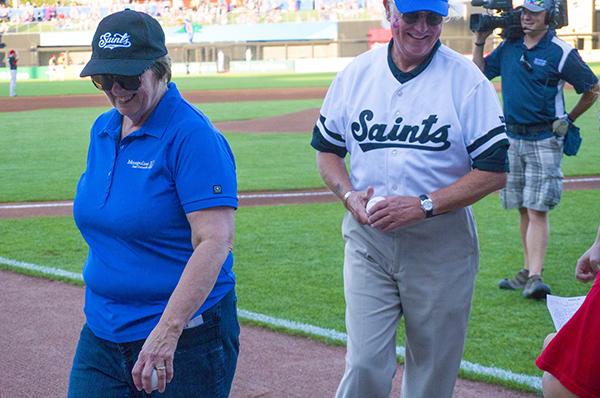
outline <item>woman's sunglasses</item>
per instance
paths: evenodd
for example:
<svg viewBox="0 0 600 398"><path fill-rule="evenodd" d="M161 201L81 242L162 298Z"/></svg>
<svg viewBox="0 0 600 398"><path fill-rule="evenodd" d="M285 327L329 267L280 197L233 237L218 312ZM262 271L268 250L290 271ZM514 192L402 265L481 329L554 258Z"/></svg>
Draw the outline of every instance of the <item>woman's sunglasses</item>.
<svg viewBox="0 0 600 398"><path fill-rule="evenodd" d="M432 12L412 12L410 13L405 13L401 14L402 20L407 24L414 24L418 22L422 13L423 15L424 13L426 22L430 26L436 26L442 23L444 18L442 15Z"/></svg>
<svg viewBox="0 0 600 398"><path fill-rule="evenodd" d="M107 91L111 90L115 81L122 88L129 91L134 91L140 88L141 82L141 75L131 76L113 75L105 74L100 75L92 75L91 78L93 85L100 90Z"/></svg>

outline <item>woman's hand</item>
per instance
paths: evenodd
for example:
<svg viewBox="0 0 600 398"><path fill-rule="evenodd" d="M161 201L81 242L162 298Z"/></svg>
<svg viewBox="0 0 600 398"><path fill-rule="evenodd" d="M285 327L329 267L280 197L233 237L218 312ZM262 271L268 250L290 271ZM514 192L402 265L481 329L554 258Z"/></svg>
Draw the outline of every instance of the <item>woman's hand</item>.
<svg viewBox="0 0 600 398"><path fill-rule="evenodd" d="M158 380L158 391L161 393L165 392L166 384L172 381L174 375L173 360L176 347L181 331L170 330L159 323L150 334L146 340L139 354L132 371L132 375L134 383L137 389L141 391L142 389L148 394L152 392L152 374L155 368Z"/></svg>

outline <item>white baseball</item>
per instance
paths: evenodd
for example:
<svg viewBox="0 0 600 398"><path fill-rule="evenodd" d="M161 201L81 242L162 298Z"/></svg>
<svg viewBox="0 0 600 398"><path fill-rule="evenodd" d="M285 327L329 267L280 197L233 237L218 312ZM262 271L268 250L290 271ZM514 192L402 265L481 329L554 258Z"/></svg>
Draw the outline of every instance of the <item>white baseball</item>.
<svg viewBox="0 0 600 398"><path fill-rule="evenodd" d="M366 210L369 215L371 212L372 207L377 203L383 200L385 200L385 198L381 196L373 196L368 202L366 206Z"/></svg>
<svg viewBox="0 0 600 398"><path fill-rule="evenodd" d="M157 390L158 388L158 377L156 369L154 369L152 370L151 379L151 387L152 391Z"/></svg>

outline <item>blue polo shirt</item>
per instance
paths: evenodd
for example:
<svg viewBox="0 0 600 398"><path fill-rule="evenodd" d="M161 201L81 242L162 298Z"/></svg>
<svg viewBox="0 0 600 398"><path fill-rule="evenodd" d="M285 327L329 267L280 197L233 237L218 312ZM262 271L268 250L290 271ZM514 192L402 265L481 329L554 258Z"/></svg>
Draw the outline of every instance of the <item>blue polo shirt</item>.
<svg viewBox="0 0 600 398"><path fill-rule="evenodd" d="M191 243L191 229L186 217L187 213L219 206L237 208L238 204L234 156L226 140L214 127L205 115L182 98L174 83L169 83L168 90L141 129L120 140L122 116L114 109L100 115L92 127L86 169L79 181L74 204L74 219L89 247L89 251L83 270L85 284L85 312L88 325L98 337L115 342L126 342L146 338L157 323L193 251ZM234 287L233 256L229 252L212 291L197 313L201 313L215 304Z"/></svg>
<svg viewBox="0 0 600 398"><path fill-rule="evenodd" d="M486 58L485 73L489 80L497 76L502 76L502 88L505 119L507 124L529 124L548 123L566 114L563 92L565 82L571 83L578 94L589 91L599 80L581 58L577 50L570 45L557 38L553 30L549 30L536 46L530 49L525 46L522 38L513 40L505 40Z"/></svg>

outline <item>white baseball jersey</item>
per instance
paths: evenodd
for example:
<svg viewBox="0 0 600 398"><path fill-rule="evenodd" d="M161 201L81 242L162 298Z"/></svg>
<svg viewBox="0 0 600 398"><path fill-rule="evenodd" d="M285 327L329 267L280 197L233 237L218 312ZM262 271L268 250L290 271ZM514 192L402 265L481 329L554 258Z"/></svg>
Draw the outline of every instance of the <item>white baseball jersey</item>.
<svg viewBox="0 0 600 398"><path fill-rule="evenodd" d="M399 72L388 55L389 46L371 50L359 56L336 76L328 91L313 133L313 147L320 151L335 153L343 157L350 152L350 178L355 190L364 190L373 185L376 195L418 195L432 192L449 185L475 168L491 171L506 171L506 165L491 165L485 159L498 148L508 146L500 104L492 85L472 62L445 46L438 43L429 59L424 64L408 74Z"/></svg>

